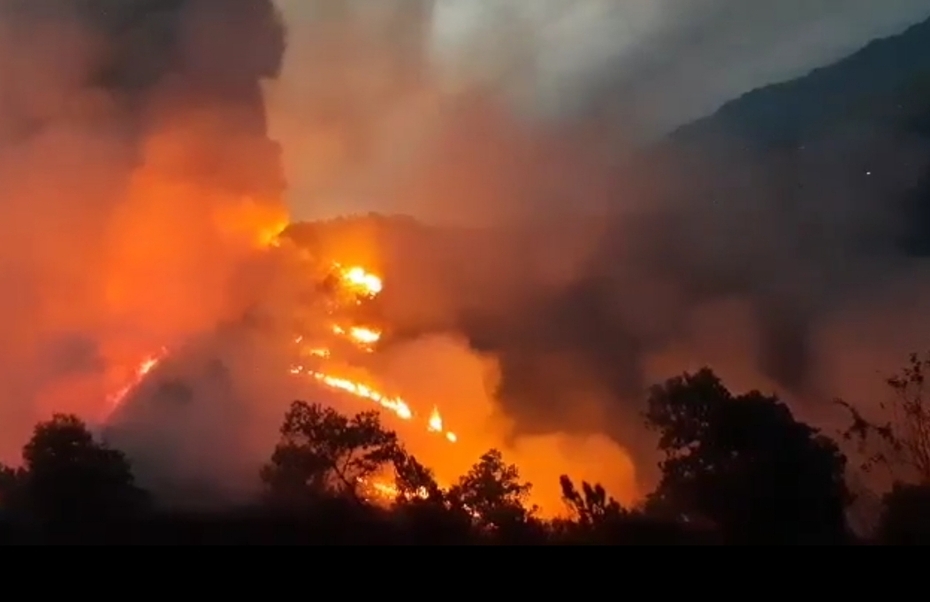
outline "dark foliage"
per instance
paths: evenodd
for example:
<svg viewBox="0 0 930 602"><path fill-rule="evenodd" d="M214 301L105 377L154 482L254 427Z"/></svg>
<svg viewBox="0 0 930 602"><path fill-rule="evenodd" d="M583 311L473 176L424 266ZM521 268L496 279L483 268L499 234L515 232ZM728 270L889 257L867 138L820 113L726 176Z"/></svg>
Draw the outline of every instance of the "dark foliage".
<svg viewBox="0 0 930 602"><path fill-rule="evenodd" d="M130 465L123 453L95 441L82 421L73 416L56 415L49 421L38 424L22 452L22 467L15 470L7 467L0 468L0 496L5 511L12 517L52 529L94 525L131 518L144 510L148 501L147 494L135 485Z"/></svg>
<svg viewBox="0 0 930 602"><path fill-rule="evenodd" d="M21 543L325 545L686 545L747 544L854 544L843 515L850 498L843 476L846 461L833 442L796 419L778 399L755 392L734 396L709 369L668 380L652 389L646 412L647 422L659 432L662 480L643 508L624 508L600 485L560 477L566 512L559 520L542 520L528 503L531 487L497 449L486 452L450 489L439 488L430 470L405 450L395 434L382 426L376 413L362 413L349 417L319 405L295 401L283 419L280 441L261 475L267 495L253 506L199 514L158 511L136 485L124 454L95 441L82 422L73 416L59 416L38 425L23 450L22 468L0 467L0 543ZM919 544L930 542L927 486L898 484L885 498L876 543ZM393 495L371 486L376 480L395 483Z"/></svg>
<svg viewBox="0 0 930 602"><path fill-rule="evenodd" d="M582 482L579 489L567 475L560 478L568 517L550 522L536 518L537 509L527 505L531 487L497 449L488 451L448 491L438 487L429 469L404 450L394 433L383 428L376 413L361 413L350 418L318 405L295 401L284 417L280 441L261 475L267 495L257 506L218 514L167 514L147 509L145 494L136 487L126 457L96 441L77 417L59 416L39 425L24 448L22 468L0 468L0 499L4 513L0 536L8 543L349 544L669 545L732 542L838 542L844 531L841 517L846 492L840 474L844 461L833 445L796 420L778 401L755 394L734 398L709 371L671 380L654 390L649 407L650 422L662 430L661 444L668 457L662 466L664 476L649 508L634 510L623 508L600 485ZM392 500L369 487L372 479L392 473L396 489ZM897 524L889 517L886 530L891 538Z"/></svg>
<svg viewBox="0 0 930 602"><path fill-rule="evenodd" d="M661 465L662 478L649 503L654 510L682 520L705 522L718 528L730 541L781 543L839 543L846 539L845 510L850 498L844 479L846 459L833 441L819 434L817 430L795 420L788 408L777 399L754 391L734 397L712 372L706 369L694 374L672 379L663 385L654 387L648 401L647 422L660 433L659 446L665 457Z"/></svg>
<svg viewBox="0 0 930 602"><path fill-rule="evenodd" d="M884 510L879 529L879 540L883 543L893 545L930 545L930 488L926 485L907 485L898 483L885 497L883 501Z"/></svg>

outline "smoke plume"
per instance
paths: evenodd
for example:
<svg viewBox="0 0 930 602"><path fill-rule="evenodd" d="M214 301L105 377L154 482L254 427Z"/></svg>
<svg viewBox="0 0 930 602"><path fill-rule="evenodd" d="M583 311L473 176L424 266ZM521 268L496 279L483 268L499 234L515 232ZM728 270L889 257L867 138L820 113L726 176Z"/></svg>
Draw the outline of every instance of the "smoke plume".
<svg viewBox="0 0 930 602"><path fill-rule="evenodd" d="M3 0L0 4L0 215L4 296L0 304L3 389L0 393L5 457L9 458L23 441L31 425L55 412L75 412L97 423L110 411L102 400L128 375L119 373L162 346L171 346L229 316L238 316L251 301L237 282L254 247L286 223L279 147L268 138L261 80L277 76L284 49L283 28L271 0Z"/></svg>
<svg viewBox="0 0 930 602"><path fill-rule="evenodd" d="M438 16L432 2L307 2L280 81L285 46L283 26L271 0L0 0L0 277L8 292L0 302L0 411L7 457L20 445L30 425L54 411L72 411L113 425L112 435L151 479L164 474L224 497L248 495L289 400L311 394L286 379L289 316L300 306L299 269L277 252L254 255L286 224L285 179L298 181L289 195L342 214L374 205L414 215L429 226L402 221L344 224L317 251L321 258L361 262L383 272L387 285L378 311L388 333L377 369L413 398L441 400L466 449L459 455L423 449L423 460L447 479L461 473L487 446L503 447L545 489L547 468L607 484L626 501L641 493L654 463L654 442L642 426L640 412L645 386L679 371L710 363L733 387L775 388L819 421L831 419L822 401L835 394L875 400L869 373L890 368L920 343L926 266L897 252L902 213L883 201L906 191L929 166L926 142L864 127L826 134L802 152L757 155L738 138L695 149L680 140L645 151L637 144L670 114L642 116L646 109L693 96L675 76L688 66L666 57L659 86L634 85L651 65L626 67L630 77L608 90L554 77L537 54L548 42L522 19L500 18L509 50L453 70L437 47ZM115 415L103 400L145 356L162 347L172 350L157 379L145 383ZM687 42L689 33L647 10L638 17L657 28L646 38ZM617 57L609 52L590 70L568 60L565 73L603 73ZM626 89L637 92L617 111L609 96Z"/></svg>

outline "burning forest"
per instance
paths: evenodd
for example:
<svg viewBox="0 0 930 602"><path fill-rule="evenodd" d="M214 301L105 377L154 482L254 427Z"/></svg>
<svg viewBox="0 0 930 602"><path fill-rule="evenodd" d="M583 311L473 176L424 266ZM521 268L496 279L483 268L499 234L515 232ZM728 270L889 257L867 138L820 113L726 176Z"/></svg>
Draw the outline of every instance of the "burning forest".
<svg viewBox="0 0 930 602"><path fill-rule="evenodd" d="M877 156L909 159L894 174L841 189L846 167L878 159L856 152L805 154L758 155L722 138L694 151L686 136L654 147L624 140L606 108L580 118L541 116L511 98L536 94L546 72L538 61L504 86L491 81L514 66L499 64L444 70L433 61L438 6L424 0L395 3L307 2L315 35L304 37L309 75L280 82L287 52L292 70L305 51L290 49L280 6L271 0L0 0L0 479L0 515L41 539L77 527L131 539L136 527L155 538L177 526L182 540L200 539L204 513L300 533L311 541L558 543L849 543L865 532L894 541L916 524L928 479L921 379L930 361L914 355L904 373L884 383L865 373L896 368L902 356L926 343L921 308L925 261L896 254L897 225L882 200L907 188L927 163L922 145L893 135L861 134ZM291 214L296 195L337 206L343 218L306 220ZM889 491L867 530L853 524L854 500L876 500L875 491ZM359 216L354 204L364 197L415 217ZM506 55L527 60L530 49L502 37ZM297 102L287 96L296 80L308 82ZM220 540L245 526L218 526ZM854 203L831 213L840 195ZM894 404L876 403L890 386Z"/></svg>
<svg viewBox="0 0 930 602"><path fill-rule="evenodd" d="M256 493L258 471L274 444L283 412L292 399L322 400L351 409L376 408L399 424L418 455L431 455L441 479L450 482L491 446L525 446L521 454L540 471L562 458L561 447L578 447L570 436L511 442L512 419L500 413L485 385L490 359L478 356L450 329L429 340L410 341L391 322L376 320L383 292L406 286L381 279L372 264L379 252L372 244L348 242L332 253L299 249L279 235L289 224L280 146L269 137L263 83L279 74L286 40L279 13L270 0L59 1L25 2L0 2L0 85L0 175L4 184L2 278L15 295L4 297L2 421L5 459L10 462L32 425L54 414L78 414L99 434L129 453L141 481L155 490L210 490L208 498L241 501ZM621 496L635 492L629 459L612 441L579 439L589 458L607 451L620 459ZM559 498L557 481L552 476L548 504ZM358 261L353 257L364 246L370 257Z"/></svg>

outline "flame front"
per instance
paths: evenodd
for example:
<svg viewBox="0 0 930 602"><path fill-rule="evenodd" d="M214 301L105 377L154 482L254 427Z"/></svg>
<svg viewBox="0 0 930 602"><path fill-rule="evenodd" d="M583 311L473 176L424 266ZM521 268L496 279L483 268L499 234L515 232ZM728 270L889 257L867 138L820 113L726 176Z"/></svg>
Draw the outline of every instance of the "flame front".
<svg viewBox="0 0 930 602"><path fill-rule="evenodd" d="M320 372L306 370L301 366L296 366L291 369L291 373L297 375L306 374L332 389L348 393L356 397L374 402L403 420L410 420L414 417L409 405L401 398L388 396L365 384Z"/></svg>
<svg viewBox="0 0 930 602"><path fill-rule="evenodd" d="M419 416L405 399L397 395L390 395L369 384L339 376L319 366L309 368L302 365L295 365L290 368L291 375L311 378L316 382L332 390L348 394L356 398L370 401L403 421L417 421ZM365 298L373 298L381 292L383 285L380 278L359 267L345 269L336 264L336 269L345 292ZM145 357L138 365L127 382L107 398L108 415L112 414L169 353L164 349ZM374 347L381 339L382 331L370 326L357 326L345 327L335 324L330 329L332 334L341 337L369 352L374 352ZM434 406L428 415L423 416L425 430L441 436L451 443L457 442L457 435L445 429L444 420L438 408ZM329 347L317 344L312 346L306 344L305 337L300 335L293 338L303 357L309 356L317 363L324 363L331 358L332 352ZM392 500L399 494L393 484L380 480L373 480L359 484L376 496ZM419 493L425 497L426 491Z"/></svg>
<svg viewBox="0 0 930 602"><path fill-rule="evenodd" d="M145 378L164 358L168 353L167 349L163 348L158 352L150 355L144 358L136 368L127 383L108 397L106 406L108 414L111 414L122 405L128 395L139 386Z"/></svg>
<svg viewBox="0 0 930 602"><path fill-rule="evenodd" d="M401 396L386 394L373 385L336 375L327 370L318 368L312 369L302 365L295 365L290 368L291 374L297 376L307 376L330 389L346 393L360 399L371 401L404 421L413 421L418 415ZM376 297L383 290L383 283L381 278L360 267L345 268L337 263L332 266L337 274L344 293L370 299ZM369 326L342 326L334 323L330 329L332 334L344 338L365 351L374 352L374 346L382 339L382 333L379 329ZM434 407L431 413L426 419L425 427L427 431L442 435L449 443L457 442L457 437L454 433L445 431L443 421L438 409ZM301 345L301 355L321 360L331 359L332 354L330 348L320 345L304 346L304 336L297 336L294 340L297 345Z"/></svg>

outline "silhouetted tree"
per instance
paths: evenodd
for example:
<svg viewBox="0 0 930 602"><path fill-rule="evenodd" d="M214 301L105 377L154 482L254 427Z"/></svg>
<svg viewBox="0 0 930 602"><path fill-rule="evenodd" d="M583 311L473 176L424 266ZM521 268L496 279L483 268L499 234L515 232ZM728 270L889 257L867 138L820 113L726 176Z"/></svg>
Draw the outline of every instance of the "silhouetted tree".
<svg viewBox="0 0 930 602"><path fill-rule="evenodd" d="M436 482L432 471L423 465L413 456L402 449L398 449L392 459L395 470L395 485L398 491L397 502L402 503L421 501L429 502L435 504L444 504L445 496Z"/></svg>
<svg viewBox="0 0 930 602"><path fill-rule="evenodd" d="M851 424L843 433L844 439L855 442L864 459L861 468L868 473L883 468L892 482L892 489L883 497L878 536L884 541L906 543L930 542L930 514L922 502L930 501L930 404L925 391L927 371L930 366L930 353L922 356L912 352L906 366L885 380L891 392L890 398L878 404L881 417L874 421L867 418L853 405L843 400L835 401L850 412Z"/></svg>
<svg viewBox="0 0 930 602"><path fill-rule="evenodd" d="M526 508L525 504L532 488L531 484L521 481L518 468L514 465L505 463L500 451L492 449L481 456L478 462L449 490L448 497L452 506L462 508L472 516L479 528L495 531L508 531L519 525L525 525L535 512L535 508Z"/></svg>
<svg viewBox="0 0 930 602"><path fill-rule="evenodd" d="M605 489L599 484L592 485L583 481L580 493L576 488L574 484L567 475L561 475L560 480L563 501L570 511L572 518L577 524L587 527L595 528L607 522L623 517L625 512L621 505L606 493Z"/></svg>
<svg viewBox="0 0 930 602"><path fill-rule="evenodd" d="M552 521L549 526L556 541L572 543L597 543L602 544L621 543L623 523L629 515L616 500L608 496L604 488L599 484L592 485L582 481L580 492L567 475L561 475L560 480L563 502L570 513L568 518L559 518Z"/></svg>
<svg viewBox="0 0 930 602"><path fill-rule="evenodd" d="M281 439L275 449L270 462L261 470L261 477L272 501L290 504L300 504L323 495L347 496L361 502L360 485L379 472L397 457L398 443L396 434L383 428L377 412L362 412L350 418L322 405L296 401L289 408L280 431Z"/></svg>
<svg viewBox="0 0 930 602"><path fill-rule="evenodd" d="M45 523L76 525L84 522L124 518L134 515L146 506L149 496L135 484L130 464L123 453L95 441L84 423L77 417L70 415L55 415L50 421L39 423L35 428L32 436L22 450L23 466L15 471L5 467L0 478L4 506L16 514L26 515Z"/></svg>
<svg viewBox="0 0 930 602"><path fill-rule="evenodd" d="M912 485L896 483L891 490L883 497L883 509L878 534L880 542L893 545L925 545L930 544L930 487L923 485Z"/></svg>
<svg viewBox="0 0 930 602"><path fill-rule="evenodd" d="M926 373L930 365L930 353L921 358L917 353L910 355L908 363L900 372L885 379L892 393L889 399L879 404L879 408L884 414L881 422L871 422L856 407L842 400L837 400L838 404L846 408L851 414L853 424L842 434L845 439L857 442L865 458L862 468L867 471L883 466L894 481L915 482L930 487L930 400L926 399L925 385Z"/></svg>
<svg viewBox="0 0 930 602"><path fill-rule="evenodd" d="M711 522L731 541L796 543L835 542L845 537L844 510L850 499L844 480L845 459L835 443L811 427L795 420L789 409L776 398L756 392L733 396L708 368L695 373L668 380L664 385L653 387L648 401L647 424L660 433L659 448L665 457L661 464L662 478L649 503L651 509L688 521Z"/></svg>
<svg viewBox="0 0 930 602"><path fill-rule="evenodd" d="M421 464L411 455L401 450L394 461L395 471L395 483L398 493L393 510L395 515L400 521L407 536L415 543L462 543L470 541L472 532L472 517L460 506L450 501L434 479L432 471Z"/></svg>
<svg viewBox="0 0 930 602"><path fill-rule="evenodd" d="M6 465L0 464L0 508L9 511L17 509L21 504L19 499L22 489L22 483L26 472L21 468L15 469Z"/></svg>

